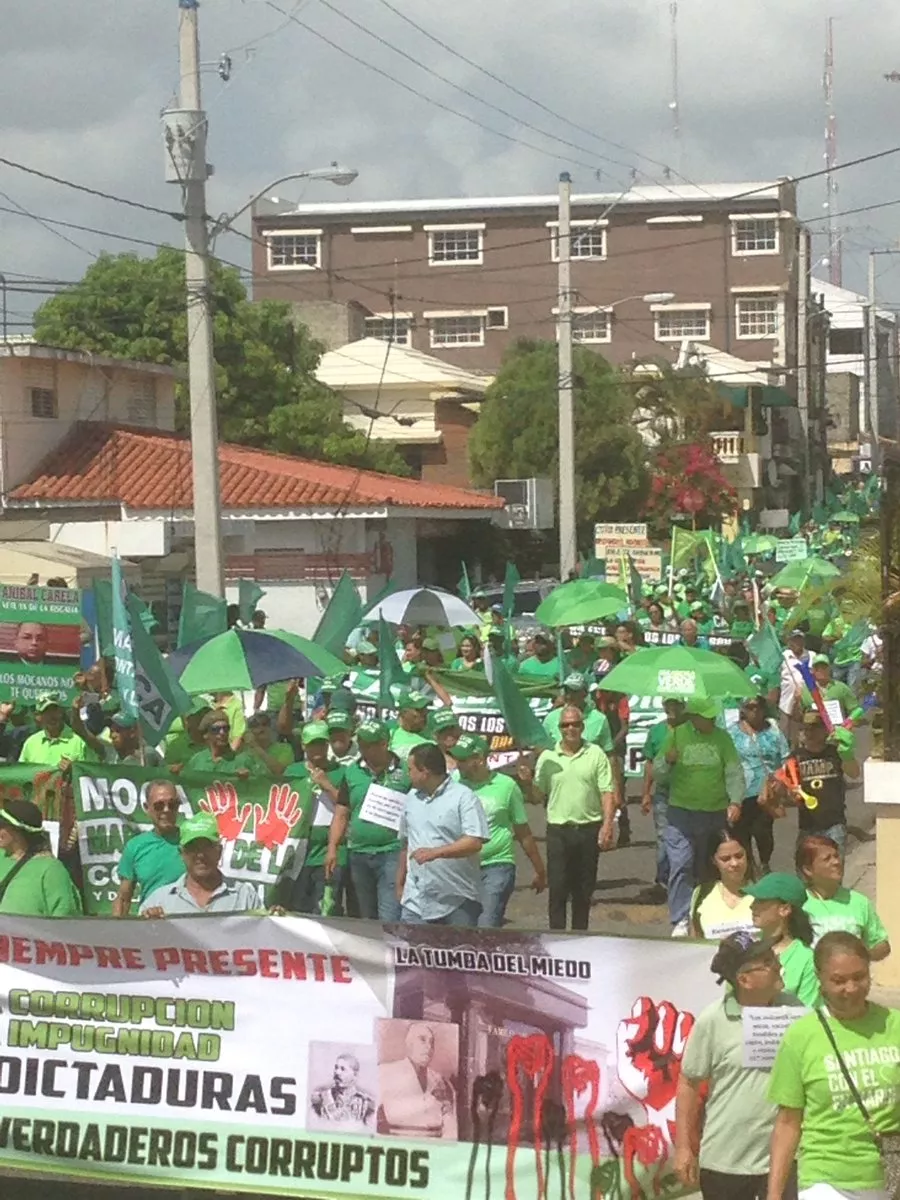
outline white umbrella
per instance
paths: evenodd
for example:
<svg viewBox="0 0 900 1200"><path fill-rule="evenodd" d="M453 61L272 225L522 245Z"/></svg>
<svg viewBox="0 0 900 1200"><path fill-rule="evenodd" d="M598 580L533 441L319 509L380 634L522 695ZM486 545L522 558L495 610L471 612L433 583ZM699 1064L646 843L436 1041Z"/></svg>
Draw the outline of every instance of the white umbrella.
<svg viewBox="0 0 900 1200"><path fill-rule="evenodd" d="M396 592L389 595L365 614L364 620L369 621L380 617L392 624L456 626L480 625L480 616L455 594L436 588L419 587Z"/></svg>

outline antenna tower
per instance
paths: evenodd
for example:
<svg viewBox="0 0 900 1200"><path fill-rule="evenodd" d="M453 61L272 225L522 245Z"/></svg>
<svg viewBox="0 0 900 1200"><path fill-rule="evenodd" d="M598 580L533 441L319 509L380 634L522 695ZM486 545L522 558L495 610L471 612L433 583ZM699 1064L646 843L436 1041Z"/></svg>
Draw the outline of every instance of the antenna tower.
<svg viewBox="0 0 900 1200"><path fill-rule="evenodd" d="M838 188L834 173L837 163L837 119L834 107L834 61L833 18L828 18L826 29L826 42L823 84L826 111L825 154L826 173L825 177L826 191L825 207L828 219L829 261L829 280L833 285L842 286L842 260L841 237L835 221L836 199Z"/></svg>
<svg viewBox="0 0 900 1200"><path fill-rule="evenodd" d="M676 155L679 170L683 170L683 156L682 135L680 113L678 31L678 0L670 0L671 48L671 99L669 105L672 116Z"/></svg>

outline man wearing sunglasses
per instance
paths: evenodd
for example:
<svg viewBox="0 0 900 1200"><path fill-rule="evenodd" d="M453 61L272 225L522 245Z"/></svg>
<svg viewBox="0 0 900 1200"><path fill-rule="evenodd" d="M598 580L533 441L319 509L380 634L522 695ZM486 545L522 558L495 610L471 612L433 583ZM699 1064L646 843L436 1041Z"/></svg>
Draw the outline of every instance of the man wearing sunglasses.
<svg viewBox="0 0 900 1200"><path fill-rule="evenodd" d="M231 744L231 725L225 709L217 708L208 713L201 721L200 730L205 742L205 748L192 756L184 770L191 772L213 773L219 776L246 778L266 773L264 766L252 755L246 751L235 751Z"/></svg>
<svg viewBox="0 0 900 1200"><path fill-rule="evenodd" d="M184 874L184 866L180 852L180 838L177 820L180 804L175 784L167 780L158 779L149 783L146 790L145 804L151 823L150 830L132 837L126 844L118 866L120 885L112 910L114 917L129 916L137 888L143 899L158 888L172 883Z"/></svg>

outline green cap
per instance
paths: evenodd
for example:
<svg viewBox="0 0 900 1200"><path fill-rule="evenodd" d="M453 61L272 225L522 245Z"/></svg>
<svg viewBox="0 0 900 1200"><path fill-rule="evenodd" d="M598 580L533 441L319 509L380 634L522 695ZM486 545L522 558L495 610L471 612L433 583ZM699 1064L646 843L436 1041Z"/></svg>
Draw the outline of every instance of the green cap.
<svg viewBox="0 0 900 1200"><path fill-rule="evenodd" d="M328 740L329 732L329 725L324 721L313 721L303 726L301 733L301 742L304 747L313 741Z"/></svg>
<svg viewBox="0 0 900 1200"><path fill-rule="evenodd" d="M197 812L183 822L179 828L180 836L180 843L183 848L194 841L203 839L218 843L221 839L216 817L212 813L202 812Z"/></svg>
<svg viewBox="0 0 900 1200"><path fill-rule="evenodd" d="M611 649L618 649L618 643L615 638L608 636L600 636L596 642L596 650Z"/></svg>
<svg viewBox="0 0 900 1200"><path fill-rule="evenodd" d="M827 655L821 654L817 654L811 660L811 666L824 665L831 666L831 661Z"/></svg>
<svg viewBox="0 0 900 1200"><path fill-rule="evenodd" d="M352 731L354 727L354 721L352 715L344 711L339 710L329 712L326 721L329 732L335 730L341 730Z"/></svg>
<svg viewBox="0 0 900 1200"><path fill-rule="evenodd" d="M55 692L46 692L39 694L35 701L35 711L38 715L44 712L49 708L55 706L60 707L64 707L64 700L61 693Z"/></svg>
<svg viewBox="0 0 900 1200"><path fill-rule="evenodd" d="M365 721L360 724L356 731L357 741L362 742L371 743L381 741L387 741L391 735L387 725L382 721L374 718Z"/></svg>
<svg viewBox="0 0 900 1200"><path fill-rule="evenodd" d="M572 672L565 677L562 685L565 690L572 691L588 691L588 684L584 676L580 673L576 672Z"/></svg>
<svg viewBox="0 0 900 1200"><path fill-rule="evenodd" d="M687 702L686 709L688 715L695 715L707 719L715 719L719 713L719 706L715 700L707 699L692 699Z"/></svg>
<svg viewBox="0 0 900 1200"><path fill-rule="evenodd" d="M445 707L436 710L432 716L432 726L434 730L439 731L459 727L459 721L455 712L451 708Z"/></svg>
<svg viewBox="0 0 900 1200"><path fill-rule="evenodd" d="M421 649L429 651L441 651L441 646L437 639L430 637L426 637L422 642Z"/></svg>
<svg viewBox="0 0 900 1200"><path fill-rule="evenodd" d="M463 734L458 740L450 752L453 758L460 762L478 754L486 754L488 749L488 742L482 737L470 734Z"/></svg>
<svg viewBox="0 0 900 1200"><path fill-rule="evenodd" d="M429 707L430 703L429 698L422 693L414 691L408 688L404 688L399 691L397 698L397 706L398 710L409 709L424 709Z"/></svg>
<svg viewBox="0 0 900 1200"><path fill-rule="evenodd" d="M123 712L118 712L109 718L109 724L123 730L132 729L136 727L138 723L137 717L131 715Z"/></svg>
<svg viewBox="0 0 900 1200"><path fill-rule="evenodd" d="M355 648L358 655L372 655L378 653L378 649L375 644L368 640L364 640L359 642Z"/></svg>
<svg viewBox="0 0 900 1200"><path fill-rule="evenodd" d="M805 904L807 897L806 888L797 876L789 873L771 873L758 881L743 888L743 893L759 900L777 900L800 908Z"/></svg>
<svg viewBox="0 0 900 1200"><path fill-rule="evenodd" d="M335 711L340 711L350 713L354 712L356 708L356 701L351 692L347 689L343 687L338 687L331 695L329 701L329 712Z"/></svg>

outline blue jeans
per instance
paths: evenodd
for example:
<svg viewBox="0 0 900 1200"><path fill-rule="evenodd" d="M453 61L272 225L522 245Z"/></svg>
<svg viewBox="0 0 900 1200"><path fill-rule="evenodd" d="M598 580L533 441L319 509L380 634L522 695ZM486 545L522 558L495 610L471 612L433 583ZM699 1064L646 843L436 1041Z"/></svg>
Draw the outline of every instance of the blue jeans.
<svg viewBox="0 0 900 1200"><path fill-rule="evenodd" d="M424 924L472 928L477 926L482 907L480 901L474 900L465 900L455 909L441 918L428 921L404 906L401 911L401 922L408 924L422 925Z"/></svg>
<svg viewBox="0 0 900 1200"><path fill-rule="evenodd" d="M396 892L396 882L401 850L378 853L350 852L350 871L362 918L394 923L399 921L401 908Z"/></svg>
<svg viewBox="0 0 900 1200"><path fill-rule="evenodd" d="M669 804L664 841L669 863L668 901L670 920L674 926L688 917L692 892L697 882L697 876L704 863L711 835L726 827L726 809L711 812L690 810Z"/></svg>
<svg viewBox="0 0 900 1200"><path fill-rule="evenodd" d="M670 871L668 855L665 843L665 830L668 823L668 794L657 790L653 795L651 809L656 840L656 884L666 887L668 884Z"/></svg>
<svg viewBox="0 0 900 1200"><path fill-rule="evenodd" d="M483 907L477 923L482 928L502 928L506 907L513 893L515 885L516 872L515 863L498 863L482 868L481 874Z"/></svg>

